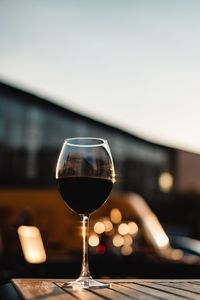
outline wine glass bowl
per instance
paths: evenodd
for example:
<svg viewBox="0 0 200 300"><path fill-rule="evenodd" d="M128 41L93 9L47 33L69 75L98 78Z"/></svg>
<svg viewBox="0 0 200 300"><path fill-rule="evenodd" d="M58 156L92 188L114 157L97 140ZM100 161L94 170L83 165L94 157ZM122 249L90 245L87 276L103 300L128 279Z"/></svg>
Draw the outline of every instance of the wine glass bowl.
<svg viewBox="0 0 200 300"><path fill-rule="evenodd" d="M56 169L56 178L61 196L70 209L81 216L83 223L83 258L81 274L78 279L67 284L66 286L88 288L93 288L106 287L109 285L93 280L89 272L88 259L88 236L89 216L103 204L107 199L112 189L113 184L115 180L115 175L112 157L107 141L101 138L91 138L85 137L83 138L71 138L65 140L60 153Z"/></svg>

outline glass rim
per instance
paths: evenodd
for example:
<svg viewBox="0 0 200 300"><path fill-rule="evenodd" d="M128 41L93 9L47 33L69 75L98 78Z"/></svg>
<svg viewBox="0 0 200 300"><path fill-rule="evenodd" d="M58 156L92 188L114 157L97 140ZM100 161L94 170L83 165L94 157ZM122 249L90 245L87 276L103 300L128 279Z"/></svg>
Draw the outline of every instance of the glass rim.
<svg viewBox="0 0 200 300"><path fill-rule="evenodd" d="M102 144L107 144L107 140L103 138L93 137L74 137L72 138L68 138L64 140L64 143L66 143L71 146L80 147L96 147L104 145ZM87 141L91 140L96 141L94 140L98 141L97 143L93 143L87 144L86 142L81 144L77 143L75 143L76 139L78 141L83 140Z"/></svg>

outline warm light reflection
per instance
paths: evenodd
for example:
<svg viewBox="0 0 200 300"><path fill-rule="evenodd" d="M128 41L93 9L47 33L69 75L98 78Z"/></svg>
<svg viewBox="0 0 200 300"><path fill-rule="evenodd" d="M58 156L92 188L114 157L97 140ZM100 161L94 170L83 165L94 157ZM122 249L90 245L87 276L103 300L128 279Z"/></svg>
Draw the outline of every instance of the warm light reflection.
<svg viewBox="0 0 200 300"><path fill-rule="evenodd" d="M122 255L127 256L132 254L133 250L131 246L126 245L122 247L121 250Z"/></svg>
<svg viewBox="0 0 200 300"><path fill-rule="evenodd" d="M160 189L162 192L166 192L166 193L170 191L172 189L173 183L173 177L170 173L166 172L161 173L158 180Z"/></svg>
<svg viewBox="0 0 200 300"><path fill-rule="evenodd" d="M27 262L32 263L42 263L46 261L46 255L45 251L40 232L38 228L34 226L19 226L17 232L18 230L19 239L21 244L24 257Z"/></svg>
<svg viewBox="0 0 200 300"><path fill-rule="evenodd" d="M174 260L178 260L182 259L184 255L182 250L178 249L173 249L173 251L171 253L171 258Z"/></svg>
<svg viewBox="0 0 200 300"><path fill-rule="evenodd" d="M152 214L149 215L144 218L144 222L147 228L151 228L151 233L152 239L156 244L157 246L161 248L165 247L169 245L169 240L162 227L158 221L156 216ZM150 239L150 236L149 237Z"/></svg>
<svg viewBox="0 0 200 300"><path fill-rule="evenodd" d="M122 236L118 234L116 234L113 238L113 245L116 247L120 247L124 244L124 240Z"/></svg>
<svg viewBox="0 0 200 300"><path fill-rule="evenodd" d="M94 231L98 234L100 234L104 232L105 231L105 227L104 223L100 222L96 222L94 226Z"/></svg>
<svg viewBox="0 0 200 300"><path fill-rule="evenodd" d="M168 237L165 235L167 234L161 233L157 235L156 238L157 243L159 247L164 247L168 245L169 241Z"/></svg>
<svg viewBox="0 0 200 300"><path fill-rule="evenodd" d="M133 235L137 233L138 231L138 227L136 223L134 222L129 222L128 225L129 229L129 233Z"/></svg>
<svg viewBox="0 0 200 300"><path fill-rule="evenodd" d="M125 223L121 223L118 228L118 230L119 234L124 235L128 234L129 232L129 228L127 224Z"/></svg>
<svg viewBox="0 0 200 300"><path fill-rule="evenodd" d="M119 224L120 223L122 219L122 215L119 209L117 208L113 208L110 213L110 217L111 221L115 224Z"/></svg>
<svg viewBox="0 0 200 300"><path fill-rule="evenodd" d="M88 242L91 247L95 247L98 246L100 241L99 242L99 238L98 235L94 234L91 234L89 237L89 238Z"/></svg>
<svg viewBox="0 0 200 300"><path fill-rule="evenodd" d="M113 226L110 220L109 219L105 219L104 218L103 223L105 227L105 232L109 232L112 231L113 227Z"/></svg>

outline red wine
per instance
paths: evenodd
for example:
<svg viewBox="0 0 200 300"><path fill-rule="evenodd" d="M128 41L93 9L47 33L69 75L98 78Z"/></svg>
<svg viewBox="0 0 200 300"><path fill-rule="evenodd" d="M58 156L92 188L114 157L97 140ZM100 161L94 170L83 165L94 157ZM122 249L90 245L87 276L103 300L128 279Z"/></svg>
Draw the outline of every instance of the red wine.
<svg viewBox="0 0 200 300"><path fill-rule="evenodd" d="M105 202L109 195L111 191L113 185L112 181L104 178L88 177L64 177L57 179L58 184L61 195L66 204L74 211L79 214L89 214L97 209Z"/></svg>

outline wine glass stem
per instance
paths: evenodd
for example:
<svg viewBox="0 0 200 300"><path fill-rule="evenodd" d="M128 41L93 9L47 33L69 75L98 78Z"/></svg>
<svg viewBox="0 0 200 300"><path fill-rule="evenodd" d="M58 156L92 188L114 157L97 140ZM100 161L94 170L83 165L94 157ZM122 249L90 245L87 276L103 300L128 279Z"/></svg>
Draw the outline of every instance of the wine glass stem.
<svg viewBox="0 0 200 300"><path fill-rule="evenodd" d="M87 215L82 215L82 220L83 224L82 228L83 240L83 252L82 267L80 277L89 278L91 278L90 271L89 272L88 257L88 243L89 225L89 216Z"/></svg>

